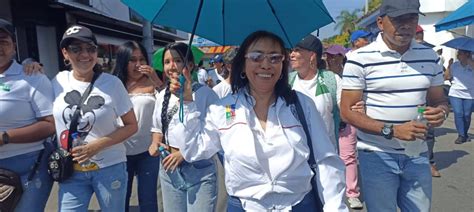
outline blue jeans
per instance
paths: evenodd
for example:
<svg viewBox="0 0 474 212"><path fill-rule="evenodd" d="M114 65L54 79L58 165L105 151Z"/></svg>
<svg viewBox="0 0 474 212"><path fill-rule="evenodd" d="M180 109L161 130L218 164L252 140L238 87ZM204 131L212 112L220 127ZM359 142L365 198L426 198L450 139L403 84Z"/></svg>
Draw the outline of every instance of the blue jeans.
<svg viewBox="0 0 474 212"><path fill-rule="evenodd" d="M473 99L464 99L450 96L449 98L454 114L455 125L459 136L464 138L467 139L468 137L468 132L470 125L471 118L471 114L474 108L473 109L474 101Z"/></svg>
<svg viewBox="0 0 474 212"><path fill-rule="evenodd" d="M102 168L98 170L85 172L75 171L71 177L65 181L59 184L59 194L58 199L59 211L64 212L83 211L87 211L92 194L95 193L99 203L102 212L110 212L125 211L125 201L127 185L127 175L125 161L108 167Z"/></svg>
<svg viewBox="0 0 474 212"><path fill-rule="evenodd" d="M40 164L33 178L30 182L27 182L28 175L30 174L35 162L37 161L40 151L36 151L15 156L3 159L0 159L0 167L8 169L20 175L23 188L23 192L20 201L15 209L15 212L40 212L44 211L53 183L47 171L47 165L48 157L51 152L51 148L49 146L44 149Z"/></svg>
<svg viewBox="0 0 474 212"><path fill-rule="evenodd" d="M159 166L160 161L159 157L153 157L149 155L148 151L139 154L127 156L128 185L126 198L125 211L129 212L129 204L134 176L137 175L138 197L140 211L151 211L155 212L158 211L157 196L157 185Z"/></svg>
<svg viewBox="0 0 474 212"><path fill-rule="evenodd" d="M316 212L320 212L313 209L316 207L316 200L313 192L311 189L311 191L307 193L301 202L296 205L292 207L292 212L305 212L309 211ZM241 202L239 198L233 196L229 196L227 208L227 212L245 212L245 211L242 206Z"/></svg>
<svg viewBox="0 0 474 212"><path fill-rule="evenodd" d="M430 211L430 207L432 194L432 179L427 153L422 153L420 157L411 158L403 154L399 154L371 151L362 151L359 151L359 163L362 181L362 190L368 211L385 212L390 212L397 211L397 204L402 212L426 212Z"/></svg>
<svg viewBox="0 0 474 212"><path fill-rule="evenodd" d="M177 211L182 212L191 211L189 212L198 211L214 211L215 209L217 198L217 186L216 165L213 159L210 159L192 163L183 162L177 169L178 174L174 175L167 172L160 165L160 177L163 196L163 205L164 211Z"/></svg>

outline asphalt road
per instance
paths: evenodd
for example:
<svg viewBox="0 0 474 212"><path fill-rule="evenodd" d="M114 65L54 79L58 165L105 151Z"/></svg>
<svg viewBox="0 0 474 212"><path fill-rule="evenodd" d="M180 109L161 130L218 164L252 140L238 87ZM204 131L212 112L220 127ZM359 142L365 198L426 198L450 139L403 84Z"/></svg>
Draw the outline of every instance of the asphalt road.
<svg viewBox="0 0 474 212"><path fill-rule="evenodd" d="M471 122L471 126L469 132L473 140L469 142L460 145L454 144L454 140L458 137L454 125L453 115L451 112L450 116L443 125L435 130L436 139L435 150L435 159L442 176L439 178L433 178L433 191L432 212L474 212L474 125L474 121ZM46 211L57 211L57 187L55 184L47 205ZM132 196L130 212L139 212L136 192ZM94 197L89 207L90 211L98 211L99 207L97 202ZM367 211L364 209L360 210L353 210L358 212Z"/></svg>

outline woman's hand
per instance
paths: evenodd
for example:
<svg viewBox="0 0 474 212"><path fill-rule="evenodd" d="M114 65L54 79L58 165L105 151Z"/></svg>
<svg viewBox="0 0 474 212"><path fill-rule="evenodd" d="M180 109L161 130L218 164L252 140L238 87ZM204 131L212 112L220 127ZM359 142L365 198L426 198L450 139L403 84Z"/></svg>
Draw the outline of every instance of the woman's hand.
<svg viewBox="0 0 474 212"><path fill-rule="evenodd" d="M33 62L28 64L23 65L23 70L25 74L29 76L35 74L44 74L43 68L42 64L41 64L37 62Z"/></svg>
<svg viewBox="0 0 474 212"><path fill-rule="evenodd" d="M364 101L360 101L355 104L356 105L351 106L351 110L354 111L365 114L365 103Z"/></svg>
<svg viewBox="0 0 474 212"><path fill-rule="evenodd" d="M173 150L171 151L172 153L162 160L162 164L165 171L170 171L168 170L174 171L184 160L183 156L182 155L178 149L172 148Z"/></svg>
<svg viewBox="0 0 474 212"><path fill-rule="evenodd" d="M139 72L147 76L151 81L155 87L156 88L161 88L164 84L160 78L158 76L156 72L151 66L147 65L140 65L138 69Z"/></svg>
<svg viewBox="0 0 474 212"><path fill-rule="evenodd" d="M191 85L192 81L191 74L188 68L183 68L183 74L186 80L184 84L185 85L181 85L179 81L179 73L175 72L172 73L170 77L170 91L176 95L179 95L179 93L181 86L185 86L184 87L184 93L183 95L184 101L193 101L192 92L192 87Z"/></svg>
<svg viewBox="0 0 474 212"><path fill-rule="evenodd" d="M72 152L73 160L81 164L88 161L89 160L100 151L100 149L97 144L97 140L96 142L92 142L85 145L78 146L73 148L71 152Z"/></svg>

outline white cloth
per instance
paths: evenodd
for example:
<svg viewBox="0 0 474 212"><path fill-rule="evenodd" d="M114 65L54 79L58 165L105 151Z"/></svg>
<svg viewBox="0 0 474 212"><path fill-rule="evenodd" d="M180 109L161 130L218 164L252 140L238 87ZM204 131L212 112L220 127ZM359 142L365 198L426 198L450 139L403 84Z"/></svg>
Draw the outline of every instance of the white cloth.
<svg viewBox="0 0 474 212"><path fill-rule="evenodd" d="M336 146L337 140L335 136L335 129L333 114L333 105L334 105L331 94L330 92L324 94L316 95L317 82L318 74L316 74L314 78L309 80L304 80L300 78L297 73L292 89L300 92L306 95L312 99L317 109L320 113L324 121L325 127L326 125L326 130L329 136L332 143ZM342 82L340 77L336 73L334 76L336 81L337 99L337 104L339 107L340 101L340 97L342 89Z"/></svg>
<svg viewBox="0 0 474 212"><path fill-rule="evenodd" d="M199 84L207 86L208 74L206 70L202 68L201 67L198 71L197 75L198 81Z"/></svg>
<svg viewBox="0 0 474 212"><path fill-rule="evenodd" d="M402 55L386 46L380 34L374 42L353 52L348 59L344 68L343 79L343 89L350 90L359 90L363 91L362 99L366 104L366 113L370 118L388 123L401 124L415 119L417 115L417 106L426 104L427 91L430 87L441 86L443 83L443 71L441 66L437 64L439 58L432 49L412 41L408 50ZM357 148L363 149L393 153L404 154L404 149L401 145L402 141L396 138L389 140L380 135L375 135L359 130L357 132L358 141ZM423 151L427 151L427 146L423 144L424 148Z"/></svg>
<svg viewBox="0 0 474 212"><path fill-rule="evenodd" d="M217 69L212 69L208 71L208 74L211 78L214 86L220 83L217 82L221 82L225 80L218 72Z"/></svg>
<svg viewBox="0 0 474 212"><path fill-rule="evenodd" d="M219 98L223 98L229 94L233 93L232 92L231 85L225 80L220 83L212 88L215 93L216 93Z"/></svg>
<svg viewBox="0 0 474 212"><path fill-rule="evenodd" d="M193 98L198 110L205 114L205 112L209 106L209 105L213 103L219 99L215 93L212 89L206 86L202 86L197 90L193 94ZM154 109L153 116L151 132L158 133L162 133L162 125L161 114L163 106L164 95L166 88L159 93L156 101ZM168 107L168 111L169 113L176 104L179 110L179 99L176 95L171 94ZM179 148L175 143L173 139L167 139L171 147ZM176 112L173 117L179 118L179 112ZM205 121L205 116L201 116L201 121Z"/></svg>
<svg viewBox="0 0 474 212"><path fill-rule="evenodd" d="M465 99L474 99L474 72L473 68L468 65L464 66L458 61L451 65L450 71L453 78L451 82L452 83L451 87L449 91L449 96Z"/></svg>
<svg viewBox="0 0 474 212"><path fill-rule="evenodd" d="M124 142L126 149L126 155L136 155L147 151L151 143L152 139L151 130L153 114L154 109L155 101L158 95L157 91L156 93L139 93L129 94L130 99L133 105L133 109L138 123L138 131L132 136Z"/></svg>
<svg viewBox="0 0 474 212"><path fill-rule="evenodd" d="M182 124L176 117L171 121L168 134L169 138L177 144L186 160L191 162L210 158L217 152L223 149L224 153L225 182L228 193L241 199L244 210L254 211L275 210L289 210L293 206L300 202L311 189L310 181L313 174L308 164L309 151L304 131L298 119L294 106L286 106L286 102L281 97L271 107L268 114L266 131L263 131L253 110L255 100L245 90L236 94L227 96L208 108L205 123L200 119L202 112L196 109L195 101L185 105L185 118ZM347 211L344 201L345 183L344 165L338 156L325 131L323 120L311 100L306 96L300 93L298 95L305 113L314 148L314 155L318 168L317 176L319 195L323 199L325 211ZM235 103L235 116L231 118L232 111L225 108Z"/></svg>
<svg viewBox="0 0 474 212"><path fill-rule="evenodd" d="M37 118L48 116L52 114L53 91L50 80L44 74L37 74L29 76L25 75L23 71L23 66L19 65L16 61L13 61L10 67L2 74L0 74L0 102L0 132L30 125L37 122ZM30 143L11 143L0 146L0 159L2 159L43 149L42 140Z"/></svg>
<svg viewBox="0 0 474 212"><path fill-rule="evenodd" d="M84 139L86 143L93 142L116 131L120 127L117 119L124 115L132 109L132 104L127 92L122 83L117 77L106 73L102 73L95 83L83 107L81 109L81 115L78 121L78 134ZM56 75L52 82L55 97L53 111L58 139L63 146L68 143L66 134L69 128L72 116L80 100L82 95L90 83L76 80L73 76L71 71L62 71ZM118 143L101 151L91 158L91 161L95 163L101 168L107 167L122 162L126 162L125 148L123 143Z"/></svg>

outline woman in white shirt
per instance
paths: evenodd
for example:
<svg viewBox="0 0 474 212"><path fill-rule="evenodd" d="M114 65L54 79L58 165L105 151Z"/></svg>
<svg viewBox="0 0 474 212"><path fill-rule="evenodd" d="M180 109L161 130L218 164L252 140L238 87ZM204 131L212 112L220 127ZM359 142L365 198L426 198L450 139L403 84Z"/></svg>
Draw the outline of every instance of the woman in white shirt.
<svg viewBox="0 0 474 212"><path fill-rule="evenodd" d="M150 131L152 123L152 117L157 93L157 89L164 85L157 75L154 69L147 64L149 64L145 48L137 42L133 41L128 41L118 47L116 58L116 64L114 68L114 75L118 77L126 88L134 109L138 124L138 132L124 142L126 148L127 160L128 181L125 211L129 212L129 204L134 176L137 176L138 198L140 211L158 211L157 194L157 185L159 166L159 158L150 156L147 149L150 145L152 136Z"/></svg>
<svg viewBox="0 0 474 212"><path fill-rule="evenodd" d="M178 96L178 92L173 86L168 84L166 88L159 95L156 102L153 117L152 133L153 137L152 145L149 146L149 151L152 156L157 156L160 154L158 149L161 144L166 144L167 149L170 153L167 157L163 158L159 174L163 196L163 205L164 211L178 211L183 212L187 211L191 212L198 211L214 211L217 198L217 185L216 166L215 161L211 157L189 163L184 160L181 153L181 149L176 143L174 139L168 136L168 131L171 130L168 126L172 116L178 118L180 104ZM193 70L195 67L192 53L188 52L187 62L185 67L185 57L188 46L183 43L171 43L164 47L163 58L164 73L172 80L177 80L179 75L183 69ZM197 82L193 82L192 94L196 102L198 110L205 113L199 120L204 121L206 110L211 103L215 102L218 98L211 88L202 85Z"/></svg>
<svg viewBox="0 0 474 212"><path fill-rule="evenodd" d="M196 161L210 158L217 152L223 150L226 188L230 196L228 203L228 211L308 211L315 210L316 200L311 188L311 177L315 174L320 198L326 211L347 211L344 201L344 166L330 141L322 119L311 99L298 92L298 97L305 113L314 149L314 156L317 166L317 174L313 173L308 163L309 150L305 133L296 113L294 104L289 104L294 101L288 82L288 57L282 39L270 32L258 31L249 35L243 42L232 64L231 78L233 95L229 95L209 107L204 123L201 119L205 113L197 109L197 101L191 94L190 83L185 83L184 102L184 120L182 124L175 116L170 122L168 135L177 145L186 161ZM176 89L180 87L178 81L172 80L172 88ZM184 70L186 78L190 80L190 74Z"/></svg>
<svg viewBox="0 0 474 212"><path fill-rule="evenodd" d="M472 58L472 52L467 51L463 50L458 50L457 58L459 60L448 67L449 78L452 78L452 84L448 94L451 105L453 109L456 128L458 132L458 137L455 141L456 144L462 144L468 140L468 132L470 125L471 119L471 115L473 110L474 104L474 62Z"/></svg>

